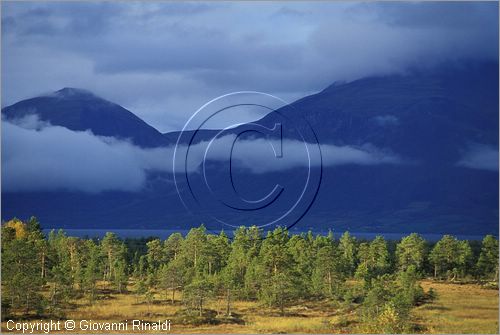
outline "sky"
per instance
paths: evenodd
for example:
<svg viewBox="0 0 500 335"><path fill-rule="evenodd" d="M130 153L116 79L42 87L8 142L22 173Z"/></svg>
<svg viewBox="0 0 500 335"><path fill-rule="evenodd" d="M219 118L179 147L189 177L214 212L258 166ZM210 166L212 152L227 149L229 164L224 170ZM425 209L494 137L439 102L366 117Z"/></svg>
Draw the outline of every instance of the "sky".
<svg viewBox="0 0 500 335"><path fill-rule="evenodd" d="M498 59L498 4L473 2L410 3L388 2L371 3L313 2L86 2L20 2L16 3L3 1L2 5L2 39L1 43L2 81L2 107L23 99L55 91L65 87L83 88L125 107L162 132L181 129L190 116L201 106L215 97L235 91L248 90L269 93L290 102L323 89L334 82L350 81L367 76L401 73L417 67L431 67L446 61ZM249 112L248 119L260 117Z"/></svg>

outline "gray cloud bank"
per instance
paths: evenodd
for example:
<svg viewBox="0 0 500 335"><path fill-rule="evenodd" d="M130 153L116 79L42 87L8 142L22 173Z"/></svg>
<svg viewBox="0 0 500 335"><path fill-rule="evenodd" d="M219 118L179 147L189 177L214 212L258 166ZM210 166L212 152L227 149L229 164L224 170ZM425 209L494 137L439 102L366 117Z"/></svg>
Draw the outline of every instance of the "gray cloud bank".
<svg viewBox="0 0 500 335"><path fill-rule="evenodd" d="M108 190L131 191L140 191L145 185L148 171L158 171L172 173L173 147L146 149L135 146L129 142L117 140L113 138L96 136L89 131L82 132L72 131L63 127L48 125L30 117L12 122L2 121L2 191L13 192L59 190L70 190L94 193ZM283 140L283 158L274 158L271 143L276 149L279 143L258 139L251 140L239 140L232 158L237 167L244 168L253 173L262 173L306 166L308 164L306 145L312 153L313 145L290 140ZM367 144L360 147L321 145L323 164L329 166L352 164L360 165L399 164L403 161L396 155ZM227 161L234 136L228 135L215 140L207 151L207 142L202 142L190 147L187 166L190 172L198 172L205 156L210 161ZM187 147L180 145L177 149L180 156L185 157ZM181 159L175 170L180 172L185 162ZM316 165L321 161L313 159L311 164Z"/></svg>
<svg viewBox="0 0 500 335"><path fill-rule="evenodd" d="M264 91L290 101L322 89L335 81L351 80L370 75L401 73L412 67L430 67L443 62L469 60L498 60L498 2L418 2L414 3L270 2L182 2L2 2L2 99L4 105L64 87L83 87L137 112L139 116L162 131L179 130L191 114L211 98L233 91L248 90Z"/></svg>
<svg viewBox="0 0 500 335"><path fill-rule="evenodd" d="M11 192L64 190L81 191L91 193L113 190L135 192L145 188L148 171L173 173L173 164L174 147L146 149L135 146L129 142L109 137L96 136L90 131L79 132L41 122L33 115L21 119L8 121L2 120L2 191ZM263 173L280 171L309 165L317 166L320 161L315 155L314 145L293 140L284 140L282 144L282 157L276 159L274 150L278 150L280 142L258 139L237 140L232 158L234 166L245 169L252 173ZM360 146L339 146L327 144L321 146L321 155L323 166L359 165L366 166L385 164L406 164L411 162L390 151L367 144ZM187 168L190 173L199 173L204 160L209 161L228 161L232 144L235 140L235 135L226 135L213 141L207 150L208 142L201 142L190 147L188 157ZM473 144L467 148L457 166L490 171L498 171L499 152L495 147L479 144ZM179 146L176 151L181 159L176 161L176 172L183 172L187 146ZM307 149L312 155L312 160L308 160Z"/></svg>
<svg viewBox="0 0 500 335"><path fill-rule="evenodd" d="M144 185L146 178L145 172L149 169L161 168L162 163L167 164L167 157L163 163L161 149L149 150L144 150L123 141L118 141L112 138L97 137L89 131L83 132L75 132L59 126L49 126L32 128L24 128L18 125L2 121L2 182L4 191L28 191L62 189L96 192L107 190L133 191L139 189Z"/></svg>
<svg viewBox="0 0 500 335"><path fill-rule="evenodd" d="M479 144L476 143L471 145L464 154L462 158L456 165L474 169L486 170L493 171L498 171L499 167L499 149L489 145Z"/></svg>

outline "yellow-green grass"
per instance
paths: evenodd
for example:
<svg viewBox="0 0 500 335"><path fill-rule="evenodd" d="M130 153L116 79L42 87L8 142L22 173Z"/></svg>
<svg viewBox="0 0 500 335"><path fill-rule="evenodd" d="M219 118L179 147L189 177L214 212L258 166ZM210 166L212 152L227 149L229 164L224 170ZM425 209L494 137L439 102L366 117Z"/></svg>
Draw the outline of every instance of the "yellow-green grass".
<svg viewBox="0 0 500 335"><path fill-rule="evenodd" d="M90 306L84 298L72 302L73 306L64 311L64 319L72 319L78 324L81 319L100 323L129 321L128 333L132 333L131 320L138 319L154 322L168 319L172 320L171 333L230 333L234 334L253 333L331 333L335 331L333 325L336 320L336 309L327 301L321 301L309 302L288 308L285 316L281 316L278 310L271 310L261 305L257 302L241 301L234 301L231 306L232 312L242 316L244 324L227 324L194 326L175 324L175 312L182 307L181 301L182 295L177 293L174 305L168 300L163 292L155 292L153 303L147 304L143 298L139 298L132 293L124 294L106 294ZM224 299L212 300L203 307L217 311L223 314L227 305ZM7 333L6 323L2 322L2 331ZM79 333L101 333L101 331L84 331ZM110 331L114 333L123 333L120 331ZM77 328L73 333L78 333ZM144 331L137 331L138 334Z"/></svg>
<svg viewBox="0 0 500 335"><path fill-rule="evenodd" d="M150 321L164 320L168 319L172 320L171 333L230 333L234 334L245 333L309 333L313 334L347 332L357 333L363 329L356 322L356 310L346 315L341 313L337 306L325 300L302 302L286 309L286 315L281 317L277 310L271 310L255 302L235 301L232 305L232 311L242 316L244 324L227 324L194 326L175 324L175 312L181 308L181 294L176 294L175 304L170 303L163 292L155 292L155 302L149 305L132 293L126 294L107 294L90 306L85 299L74 300L72 307L65 310L65 319L71 319L78 322L83 319L101 323L129 320L129 332L132 332L130 320L139 319ZM413 321L418 325L420 332L443 333L498 333L498 291L483 288L472 284L460 285L423 281L422 285L427 292L431 286L437 293L438 299L418 307L413 312ZM225 308L225 299L211 300L205 307L224 314ZM342 329L336 325L340 322L349 324ZM2 322L2 330L7 333L6 322Z"/></svg>
<svg viewBox="0 0 500 335"><path fill-rule="evenodd" d="M433 333L476 334L499 334L499 329L498 321L499 319L499 300L498 290L481 288L483 287L473 284L458 284L444 283L429 281L423 281L422 286L427 292L431 287L437 292L437 299L416 308L413 313L424 332Z"/></svg>

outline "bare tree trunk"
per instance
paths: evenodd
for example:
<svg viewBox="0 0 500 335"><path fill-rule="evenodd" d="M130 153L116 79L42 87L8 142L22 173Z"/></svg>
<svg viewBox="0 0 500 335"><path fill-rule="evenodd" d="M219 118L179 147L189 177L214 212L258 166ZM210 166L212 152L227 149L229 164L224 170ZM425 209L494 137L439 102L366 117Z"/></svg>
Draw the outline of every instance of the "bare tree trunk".
<svg viewBox="0 0 500 335"><path fill-rule="evenodd" d="M42 252L41 261L41 278L44 278L45 276L45 252Z"/></svg>
<svg viewBox="0 0 500 335"><path fill-rule="evenodd" d="M230 290L228 287L227 292L226 299L227 303L226 308L226 316L230 316Z"/></svg>
<svg viewBox="0 0 500 335"><path fill-rule="evenodd" d="M108 256L109 270L108 277L109 275L108 281L111 280L112 264L112 252L110 251L108 251Z"/></svg>
<svg viewBox="0 0 500 335"><path fill-rule="evenodd" d="M332 294L332 280L331 271L328 271L328 286L330 297Z"/></svg>
<svg viewBox="0 0 500 335"><path fill-rule="evenodd" d="M280 306L281 316L284 316L284 302L282 297L280 300Z"/></svg>
<svg viewBox="0 0 500 335"><path fill-rule="evenodd" d="M194 250L194 266L196 269L197 261L197 249L195 245Z"/></svg>

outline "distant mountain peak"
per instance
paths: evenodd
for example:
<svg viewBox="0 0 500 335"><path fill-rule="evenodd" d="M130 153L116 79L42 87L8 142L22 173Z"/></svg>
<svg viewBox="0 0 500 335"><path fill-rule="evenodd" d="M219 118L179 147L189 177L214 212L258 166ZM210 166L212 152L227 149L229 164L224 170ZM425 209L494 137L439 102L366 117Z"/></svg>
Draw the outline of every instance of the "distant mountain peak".
<svg viewBox="0 0 500 335"><path fill-rule="evenodd" d="M2 109L2 115L6 120L19 119L34 114L42 121L48 122L52 125L64 127L74 131L82 131L91 130L94 135L130 140L135 144L142 147L156 147L168 144L167 140L162 134L131 112L119 105L102 98L87 90L73 87L66 87L57 91L37 97L20 101Z"/></svg>
<svg viewBox="0 0 500 335"><path fill-rule="evenodd" d="M95 94L90 91L84 89L78 88L69 87L65 87L61 89L52 93L51 96L59 97L60 98L69 98L73 99L84 98L98 98Z"/></svg>

